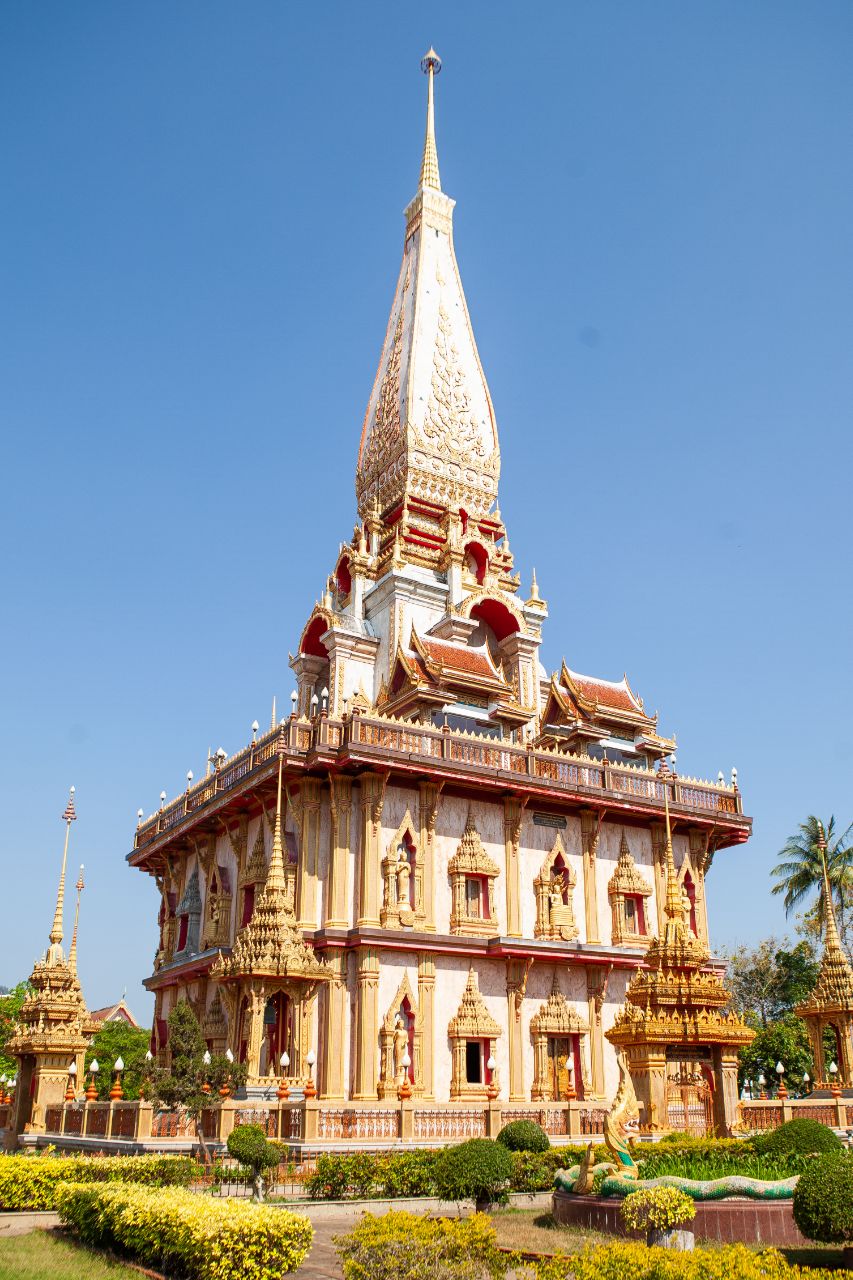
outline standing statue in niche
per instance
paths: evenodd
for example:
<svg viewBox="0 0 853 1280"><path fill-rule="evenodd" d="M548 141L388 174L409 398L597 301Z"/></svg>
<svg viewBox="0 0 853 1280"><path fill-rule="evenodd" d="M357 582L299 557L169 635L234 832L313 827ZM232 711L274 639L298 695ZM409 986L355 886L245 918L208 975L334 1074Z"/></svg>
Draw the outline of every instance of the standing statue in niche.
<svg viewBox="0 0 853 1280"><path fill-rule="evenodd" d="M572 906L564 901L564 895L567 891L567 878L565 872L560 872L553 875L548 891L549 914L552 936L558 936L568 940L577 935Z"/></svg>
<svg viewBox="0 0 853 1280"><path fill-rule="evenodd" d="M408 1030L400 1013L395 1016L393 1039L393 1056L395 1084L399 1085L403 1082L405 1071L404 1060L408 1052L409 1039Z"/></svg>
<svg viewBox="0 0 853 1280"><path fill-rule="evenodd" d="M398 851L398 861L396 871L397 902L401 923L411 923L414 917L410 899L411 867L405 845L401 844Z"/></svg>

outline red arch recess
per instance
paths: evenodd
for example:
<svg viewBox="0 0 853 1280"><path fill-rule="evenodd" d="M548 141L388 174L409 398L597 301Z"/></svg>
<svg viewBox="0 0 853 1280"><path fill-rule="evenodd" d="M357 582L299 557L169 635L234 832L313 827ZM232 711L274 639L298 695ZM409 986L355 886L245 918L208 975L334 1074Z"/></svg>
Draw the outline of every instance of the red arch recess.
<svg viewBox="0 0 853 1280"><path fill-rule="evenodd" d="M346 557L342 557L338 564L335 575L336 583L341 594L345 596L350 595L352 583L349 561Z"/></svg>
<svg viewBox="0 0 853 1280"><path fill-rule="evenodd" d="M483 584L488 563L488 554L484 546L480 542L472 541L465 545L464 550L466 554L470 554L475 563L475 574L477 582L482 585Z"/></svg>
<svg viewBox="0 0 853 1280"><path fill-rule="evenodd" d="M491 598L485 598L470 609L470 617L482 620L492 629L498 642L502 641L509 635L519 630L519 622L510 610L501 601Z"/></svg>
<svg viewBox="0 0 853 1280"><path fill-rule="evenodd" d="M306 631L300 650L302 654L320 657L327 661L329 656L328 652L321 642L320 637L328 630L328 625L325 619L321 617L316 617Z"/></svg>

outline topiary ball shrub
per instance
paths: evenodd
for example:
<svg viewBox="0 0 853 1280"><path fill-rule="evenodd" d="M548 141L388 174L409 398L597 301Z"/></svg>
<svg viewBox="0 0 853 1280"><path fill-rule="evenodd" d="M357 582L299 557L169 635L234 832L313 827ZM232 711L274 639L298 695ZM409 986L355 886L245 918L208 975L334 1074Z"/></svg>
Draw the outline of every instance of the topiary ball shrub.
<svg viewBox="0 0 853 1280"><path fill-rule="evenodd" d="M834 1151L811 1162L800 1176L793 1197L793 1213L796 1224L807 1238L823 1243L845 1243L845 1261L852 1260L853 1248L849 1242L853 1241L853 1156L842 1151Z"/></svg>
<svg viewBox="0 0 853 1280"><path fill-rule="evenodd" d="M538 1123L530 1120L517 1120L504 1125L497 1136L497 1141L510 1151L540 1153L549 1150L551 1145L548 1136Z"/></svg>
<svg viewBox="0 0 853 1280"><path fill-rule="evenodd" d="M788 1121L770 1133L756 1136L753 1140L753 1147L762 1154L783 1155L794 1154L807 1155L837 1151L843 1149L843 1144L836 1134L825 1125L812 1119L801 1118Z"/></svg>
<svg viewBox="0 0 853 1280"><path fill-rule="evenodd" d="M438 1158L435 1168L435 1183L439 1198L449 1201L472 1198L479 1204L505 1202L507 1185L512 1177L512 1157L506 1147L490 1139L476 1138L445 1150Z"/></svg>
<svg viewBox="0 0 853 1280"><path fill-rule="evenodd" d="M258 1200L263 1199L264 1190L263 1175L266 1169L277 1166L280 1160L280 1154L276 1146L268 1141L261 1126L254 1124L237 1126L227 1138L227 1147L229 1154L245 1167L251 1170L254 1184L253 1197Z"/></svg>

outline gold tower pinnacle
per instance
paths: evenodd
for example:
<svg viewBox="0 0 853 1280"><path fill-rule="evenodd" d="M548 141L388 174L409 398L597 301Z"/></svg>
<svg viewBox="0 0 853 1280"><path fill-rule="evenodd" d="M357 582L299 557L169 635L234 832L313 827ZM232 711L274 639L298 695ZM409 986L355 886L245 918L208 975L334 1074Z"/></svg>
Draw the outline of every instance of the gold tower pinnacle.
<svg viewBox="0 0 853 1280"><path fill-rule="evenodd" d="M825 953L833 959L840 956L846 963L846 958L840 941L835 914L827 862L827 848L823 825L818 822L818 847L820 851L821 859L824 900L825 927L824 938Z"/></svg>
<svg viewBox="0 0 853 1280"><path fill-rule="evenodd" d="M279 756L279 761L276 808L271 857L266 882L266 886L269 891L284 891L286 887L283 846L282 827L282 760Z"/></svg>
<svg viewBox="0 0 853 1280"><path fill-rule="evenodd" d="M441 60L431 46L421 61L421 69L428 77L428 98L426 131L423 155L420 173L420 186L441 190L434 124L434 78L441 70Z"/></svg>
<svg viewBox="0 0 853 1280"><path fill-rule="evenodd" d="M77 817L74 804L75 787L71 785L68 803L62 817L66 824L66 829L60 877L53 923L49 937L51 945L51 955L56 956L55 948L60 948L63 938L63 921L66 865L71 824Z"/></svg>
<svg viewBox="0 0 853 1280"><path fill-rule="evenodd" d="M77 942L81 894L85 886L83 877L84 867L81 863L77 884L75 885L77 894L76 901L74 926L69 956L69 967L76 972L77 954Z"/></svg>

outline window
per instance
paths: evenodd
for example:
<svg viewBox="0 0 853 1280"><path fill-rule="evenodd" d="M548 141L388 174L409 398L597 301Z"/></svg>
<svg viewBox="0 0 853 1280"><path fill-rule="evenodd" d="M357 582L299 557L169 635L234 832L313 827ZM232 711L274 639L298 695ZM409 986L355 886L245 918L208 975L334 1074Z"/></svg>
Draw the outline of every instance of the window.
<svg viewBox="0 0 853 1280"><path fill-rule="evenodd" d="M179 917L179 930L177 950L179 952L183 951L187 944L189 920L188 914L184 914Z"/></svg>
<svg viewBox="0 0 853 1280"><path fill-rule="evenodd" d="M644 908L642 895L626 895L625 900L625 914L626 932L642 936L646 936L646 928Z"/></svg>
<svg viewBox="0 0 853 1280"><path fill-rule="evenodd" d="M243 907L241 919L241 928L248 924L252 917L254 909L255 893L255 884L245 886L243 900Z"/></svg>
<svg viewBox="0 0 853 1280"><path fill-rule="evenodd" d="M466 1044L466 1082L470 1084L483 1084L483 1049L482 1042L478 1040L468 1040Z"/></svg>
<svg viewBox="0 0 853 1280"><path fill-rule="evenodd" d="M479 877L466 877L465 885L466 889L466 909L469 917L477 919L483 918L483 886Z"/></svg>

